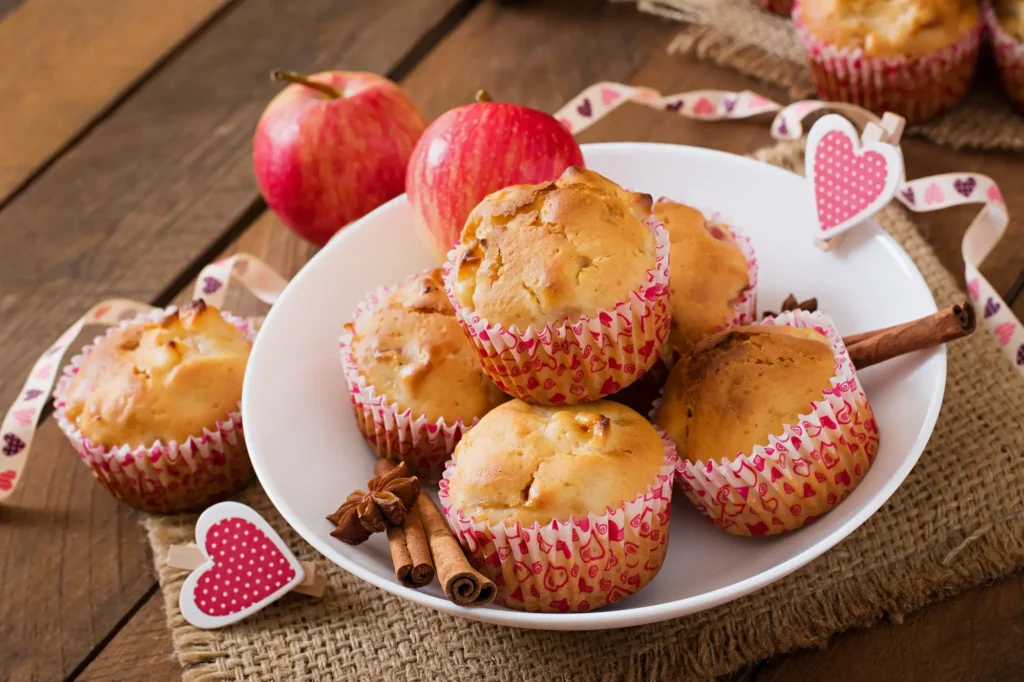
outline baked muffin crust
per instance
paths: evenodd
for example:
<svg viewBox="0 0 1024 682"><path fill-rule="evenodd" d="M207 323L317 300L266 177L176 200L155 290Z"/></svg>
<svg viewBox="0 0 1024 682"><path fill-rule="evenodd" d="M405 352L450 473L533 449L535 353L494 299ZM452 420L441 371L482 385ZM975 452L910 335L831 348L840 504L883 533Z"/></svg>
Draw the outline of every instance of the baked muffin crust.
<svg viewBox="0 0 1024 682"><path fill-rule="evenodd" d="M568 407L533 406L516 399L493 410L462 438L454 453L456 465L449 483L449 500L467 515L487 519L491 524L520 522L525 525L585 518L589 513L602 514L645 491L654 481L664 461L664 445L657 431L639 414L618 403L602 401Z"/></svg>
<svg viewBox="0 0 1024 682"><path fill-rule="evenodd" d="M431 423L442 417L450 425L461 419L468 424L508 398L484 375L471 342L464 335L445 292L441 268L421 272L403 284L352 329L351 351L360 374L377 393L398 404L400 410L412 409L415 414L424 414Z"/></svg>
<svg viewBox="0 0 1024 682"><path fill-rule="evenodd" d="M199 436L238 409L245 369L251 346L239 329L223 318L217 309L198 299L167 315L161 321L149 321L120 329L101 339L84 359L65 393L65 412L69 420L94 444L110 447L151 445L157 441L182 443L190 436Z"/></svg>
<svg viewBox="0 0 1024 682"><path fill-rule="evenodd" d="M665 225L670 237L670 302L672 318L669 347L682 354L700 339L714 332L731 321L735 303L750 284L746 258L737 246L729 229L723 225L709 226L701 212L689 206L661 198L654 206L655 216ZM718 237L714 235L711 230L718 230Z"/></svg>
<svg viewBox="0 0 1024 682"><path fill-rule="evenodd" d="M1020 0L996 0L995 6L997 15L1000 23L1005 31L1018 40L1024 41L1024 1Z"/></svg>
<svg viewBox="0 0 1024 682"><path fill-rule="evenodd" d="M802 0L798 7L799 19L805 28L818 38L833 46L852 49L862 48L867 56L908 57L919 57L943 48L955 42L974 28L979 22L978 0Z"/></svg>
<svg viewBox="0 0 1024 682"><path fill-rule="evenodd" d="M461 234L461 245L457 247L453 285L455 299L461 307L509 330L515 324L522 333L529 326L559 325L568 319L610 308L623 301L646 279L656 262L656 240L645 222L650 215L652 201L650 195L628 192L593 171L570 166L556 182L509 187L489 195L473 210Z"/></svg>
<svg viewBox="0 0 1024 682"><path fill-rule="evenodd" d="M750 455L755 445L766 445L770 436L781 434L783 424L795 424L797 416L810 412L812 402L822 400L824 390L831 388L831 378L835 373L835 359L827 339L813 329L764 325L751 325L733 328L707 337L696 345L691 354L682 358L673 369L664 390L664 402L655 415L655 423L668 432L677 445L679 455L694 463L730 459L739 454Z"/></svg>

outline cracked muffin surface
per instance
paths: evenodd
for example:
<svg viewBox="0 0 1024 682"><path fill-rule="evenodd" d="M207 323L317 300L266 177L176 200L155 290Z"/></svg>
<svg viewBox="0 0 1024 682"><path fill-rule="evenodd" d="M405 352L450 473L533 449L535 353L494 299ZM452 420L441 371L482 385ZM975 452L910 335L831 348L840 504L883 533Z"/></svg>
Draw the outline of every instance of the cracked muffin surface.
<svg viewBox="0 0 1024 682"><path fill-rule="evenodd" d="M647 273L656 267L656 241L645 221L651 214L651 196L627 191L593 171L570 166L556 182L512 186L489 195L473 210L464 227L456 254L452 293L460 307L507 329L516 325L521 332L531 325L538 329L546 324L557 325L585 314L591 315L627 300L631 292L647 281Z"/></svg>
<svg viewBox="0 0 1024 682"><path fill-rule="evenodd" d="M865 55L891 57L921 57L954 43L977 26L979 19L979 3L975 0L803 0L798 7L799 19L809 31L823 41L838 47L863 50Z"/></svg>
<svg viewBox="0 0 1024 682"><path fill-rule="evenodd" d="M465 435L454 450L455 468L449 483L449 500L466 515L487 519L490 523L529 524L585 518L589 513L602 514L645 491L653 483L664 461L664 443L655 428L634 410L614 402L600 401L568 407L535 406L515 399L493 410Z"/></svg>
<svg viewBox="0 0 1024 682"><path fill-rule="evenodd" d="M747 260L737 245L728 227L718 224L709 225L701 212L689 206L661 198L654 206L655 216L664 224L670 238L670 290L671 324L669 346L682 355L700 339L720 329L732 321L735 303L750 285Z"/></svg>
<svg viewBox="0 0 1024 682"><path fill-rule="evenodd" d="M432 422L442 417L451 425L460 419L468 424L508 398L483 373L472 345L461 329L446 295L440 269L431 269L418 274L404 283L387 297L373 312L362 319L352 331L351 351L360 374L375 391L398 405L401 410L412 409L416 415L423 414Z"/></svg>
<svg viewBox="0 0 1024 682"><path fill-rule="evenodd" d="M65 412L69 420L93 443L107 447L151 445L157 441L182 443L190 436L202 437L204 429L214 430L217 421L226 419L229 412L238 410L242 392L243 377L251 346L240 330L224 318L217 309L198 299L165 316L161 320L129 325L102 338L82 361L78 372L70 382L65 393Z"/></svg>
<svg viewBox="0 0 1024 682"><path fill-rule="evenodd" d="M769 436L781 434L783 424L795 424L797 416L811 412L812 402L823 400L823 391L832 387L831 379L835 372L835 359L828 339L813 329L766 325L750 325L733 328L705 338L676 363L664 388L663 401L655 416L655 423L670 434L677 446L679 456L695 463L734 458L738 454L750 455L755 445L767 445Z"/></svg>

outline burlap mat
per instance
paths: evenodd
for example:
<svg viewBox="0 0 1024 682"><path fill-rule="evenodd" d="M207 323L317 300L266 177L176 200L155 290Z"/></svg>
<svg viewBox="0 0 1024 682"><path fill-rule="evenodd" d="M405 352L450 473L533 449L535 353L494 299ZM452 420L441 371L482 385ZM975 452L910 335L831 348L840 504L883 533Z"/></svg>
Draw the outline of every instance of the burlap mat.
<svg viewBox="0 0 1024 682"><path fill-rule="evenodd" d="M885 507L840 545L795 574L759 592L713 610L651 626L587 633L565 633L519 630L466 621L414 605L364 583L322 559L283 522L257 485L238 498L264 515L303 560L319 560L329 575L328 592L320 602L292 594L244 622L218 631L201 631L184 622L176 604L185 573L165 566L168 546L192 540L194 517L152 517L147 524L176 653L188 680L451 680L477 682L492 680L702 679L781 652L822 644L833 633L901 613L1024 566L1024 384L990 335L981 331L949 348L949 369L944 406L932 439L917 466ZM892 206L881 215L881 222L908 252L926 278L940 307L965 298L901 210ZM803 150L798 144L788 143L760 152L761 159L793 170L802 163Z"/></svg>
<svg viewBox="0 0 1024 682"><path fill-rule="evenodd" d="M804 54L790 19L761 10L750 0L639 0L640 9L687 22L669 49L670 53L688 54L729 67L768 83L785 88L793 99L803 99L816 96L804 59ZM994 62L988 56L981 60L976 84L966 99L944 116L908 127L908 133L925 137L937 143L958 148L1024 150L1024 117L1014 111L999 89Z"/></svg>

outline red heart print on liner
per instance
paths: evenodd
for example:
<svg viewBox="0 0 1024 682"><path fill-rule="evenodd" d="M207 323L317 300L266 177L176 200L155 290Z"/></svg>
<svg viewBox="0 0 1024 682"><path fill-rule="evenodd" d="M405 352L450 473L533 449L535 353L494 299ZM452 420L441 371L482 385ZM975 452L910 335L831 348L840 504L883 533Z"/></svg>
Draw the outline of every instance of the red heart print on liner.
<svg viewBox="0 0 1024 682"><path fill-rule="evenodd" d="M248 520L228 518L217 522L208 530L205 546L206 553L214 562L214 566L201 575L195 588L195 601L200 611L211 616L223 616L235 614L274 595L296 577L295 571L285 556L264 533Z"/></svg>
<svg viewBox="0 0 1024 682"><path fill-rule="evenodd" d="M967 177L954 181L954 188L956 192L968 199L973 193L977 185L976 180L972 177Z"/></svg>
<svg viewBox="0 0 1024 682"><path fill-rule="evenodd" d="M582 116L587 117L592 116L592 106L589 98L585 98L581 104L577 108L578 113Z"/></svg>
<svg viewBox="0 0 1024 682"><path fill-rule="evenodd" d="M30 389L24 394L23 399L27 401L33 400L43 394L43 391L36 389Z"/></svg>
<svg viewBox="0 0 1024 682"><path fill-rule="evenodd" d="M841 131L831 131L823 137L817 148L815 156L815 195L819 222L824 232L849 220L868 207L885 191L886 159L879 153L871 150L857 155L850 139Z"/></svg>

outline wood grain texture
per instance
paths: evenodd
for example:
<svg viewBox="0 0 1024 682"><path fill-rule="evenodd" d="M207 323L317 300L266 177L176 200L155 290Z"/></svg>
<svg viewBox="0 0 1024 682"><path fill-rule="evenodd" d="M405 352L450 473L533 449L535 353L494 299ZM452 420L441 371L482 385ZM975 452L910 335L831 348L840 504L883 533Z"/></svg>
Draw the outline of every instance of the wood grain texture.
<svg viewBox="0 0 1024 682"><path fill-rule="evenodd" d="M26 0L18 6L10 7L0 23L0 100L5 103L0 112L0 203L39 167L150 69L152 65L209 19L220 8L233 0L177 0L173 2L139 2L135 0Z"/></svg>
<svg viewBox="0 0 1024 682"><path fill-rule="evenodd" d="M133 618L134 627L130 636L116 638L103 650L77 678L75 682L106 682L125 679L127 674L135 682L165 682L180 678L181 670L173 651L173 647L167 632L165 614L158 594L148 600Z"/></svg>
<svg viewBox="0 0 1024 682"><path fill-rule="evenodd" d="M0 213L0 246L9 264L0 275L0 309L6 324L0 335L0 402L7 405L23 380L24 370L87 306L112 295L153 301L254 204L258 195L249 168L251 132L263 107L277 89L266 80L270 67L282 65L308 70L332 67L386 72L400 64L421 38L456 6L456 0L424 0L413 5L316 0L300 3L246 0L152 79ZM155 583L138 514L115 501L97 485L51 420L41 428L21 488L0 511L0 670L14 680L59 679L73 671Z"/></svg>
<svg viewBox="0 0 1024 682"><path fill-rule="evenodd" d="M950 600L930 606L907 617L902 624L884 623L867 630L850 632L833 639L826 650L800 652L774 660L765 665L754 679L758 682L786 682L790 680L827 680L831 682L865 682L869 680L899 680L903 682L961 682L971 680L992 682L1020 680L1024 671L1024 574L1018 573L985 587L976 588Z"/></svg>
<svg viewBox="0 0 1024 682"><path fill-rule="evenodd" d="M282 66L308 71L330 68L389 72L459 0L422 0L411 4L321 0L294 3L281 0L246 0L228 13L150 80L0 213L0 249L6 261L0 276L0 313L6 321L0 333L0 404L11 401L24 368L79 314L95 301L114 294L147 301L160 293L191 262L207 251L233 222L248 210L258 196L251 169L251 134L265 105L280 88L267 79L271 67Z"/></svg>

